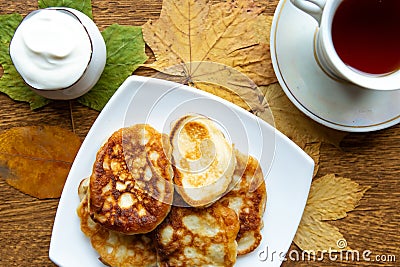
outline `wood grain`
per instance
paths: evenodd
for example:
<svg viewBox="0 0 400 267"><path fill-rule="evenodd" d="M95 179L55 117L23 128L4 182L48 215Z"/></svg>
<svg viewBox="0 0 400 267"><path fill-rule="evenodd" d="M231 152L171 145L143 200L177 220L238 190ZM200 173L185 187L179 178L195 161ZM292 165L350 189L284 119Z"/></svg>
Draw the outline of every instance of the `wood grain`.
<svg viewBox="0 0 400 267"><path fill-rule="evenodd" d="M345 218L331 223L339 228L352 248L360 251L371 250L371 261L378 254L395 255L397 262L364 261L361 257L360 261L332 261L326 257L322 260L288 260L282 266L400 266L400 215L398 206L400 202L400 125L391 128L377 132L360 134L349 134L341 144L340 149L326 145L322 146L321 165L318 176L331 173L350 178L363 185L367 185L372 187L361 201L359 207ZM48 252L53 222L59 199L38 200L23 194L9 186L0 177L0 266L27 266L31 267L54 266L48 257ZM74 131L83 139L99 113L81 105L75 101L58 101L32 112L27 104L13 101L0 93L0 131L16 126L39 125L58 125ZM95 21L101 30L114 23L125 25L142 25L149 19L157 19L163 2L159 0L127 0L115 1L93 0L92 4ZM0 15L16 12L24 15L37 8L37 2L30 0L0 0ZM267 6L265 14L272 15L279 0L258 1ZM155 72L142 68L134 74L152 76ZM298 251L296 246L292 245L291 250ZM150 57L152 52L147 47L147 51Z"/></svg>

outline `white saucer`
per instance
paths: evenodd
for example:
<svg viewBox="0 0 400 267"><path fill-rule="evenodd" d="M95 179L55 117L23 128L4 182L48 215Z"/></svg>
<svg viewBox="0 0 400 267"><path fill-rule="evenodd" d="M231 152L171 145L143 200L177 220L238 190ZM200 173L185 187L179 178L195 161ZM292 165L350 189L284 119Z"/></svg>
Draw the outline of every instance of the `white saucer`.
<svg viewBox="0 0 400 267"><path fill-rule="evenodd" d="M317 22L310 16L294 7L290 0L281 0L276 9L273 21L270 40L272 63L279 82L286 94L295 105L309 117L322 124L335 129L352 132L365 132L377 130L392 126L400 122L400 90L390 91L378 91L367 89L336 80L325 74L319 67L314 55L314 36L318 28Z"/></svg>

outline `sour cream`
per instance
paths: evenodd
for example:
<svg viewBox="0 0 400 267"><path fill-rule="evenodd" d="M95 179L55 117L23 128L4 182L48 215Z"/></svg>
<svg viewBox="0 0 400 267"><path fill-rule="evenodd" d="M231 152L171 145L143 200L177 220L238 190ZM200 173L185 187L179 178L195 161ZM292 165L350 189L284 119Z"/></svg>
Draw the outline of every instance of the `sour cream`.
<svg viewBox="0 0 400 267"><path fill-rule="evenodd" d="M97 81L104 67L106 55L104 40L92 20L79 11L67 8L50 8L35 11L31 13L21 22L14 35L10 45L10 55L14 65L26 83L36 92L46 97L56 99L70 99L81 95L89 90ZM67 89L62 92L55 92L63 89Z"/></svg>

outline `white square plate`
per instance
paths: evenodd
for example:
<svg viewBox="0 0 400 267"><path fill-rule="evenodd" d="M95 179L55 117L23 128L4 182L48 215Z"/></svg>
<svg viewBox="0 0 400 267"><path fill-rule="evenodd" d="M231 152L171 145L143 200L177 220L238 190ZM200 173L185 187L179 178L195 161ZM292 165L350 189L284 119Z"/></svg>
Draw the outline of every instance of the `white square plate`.
<svg viewBox="0 0 400 267"><path fill-rule="evenodd" d="M105 140L115 131L121 128L138 123L148 123L160 132L169 133L171 122L188 113L200 113L216 121L223 129L226 135L239 151L252 155L259 160L265 177L267 190L267 203L262 233L263 237L262 242L256 250L249 254L239 257L235 266L279 266L291 243L295 234L305 206L312 178L314 164L311 158L290 140L271 126L255 116L231 103L213 95L193 88L168 81L138 76L131 76L120 87L100 114L90 130L79 151L72 166L63 191L55 219L51 240L49 255L50 259L59 266L70 267L83 266L87 267L104 266L98 259L98 255L92 247L89 240L80 230L80 222L76 212L79 202L77 191L78 185L83 178L90 176L97 151Z"/></svg>

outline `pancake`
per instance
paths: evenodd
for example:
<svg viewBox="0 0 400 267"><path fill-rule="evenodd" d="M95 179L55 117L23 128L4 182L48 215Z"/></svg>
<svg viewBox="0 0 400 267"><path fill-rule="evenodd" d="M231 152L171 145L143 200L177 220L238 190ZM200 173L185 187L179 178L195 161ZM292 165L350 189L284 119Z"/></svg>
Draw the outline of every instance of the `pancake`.
<svg viewBox="0 0 400 267"><path fill-rule="evenodd" d="M137 234L148 233L157 227L164 219L170 211L174 190L172 181L173 173L170 163L171 149L167 135L158 133L155 129L148 125L138 124L133 126L121 129L115 132L98 151L91 176L88 194L90 215L93 220L102 226L110 230L126 234Z"/></svg>
<svg viewBox="0 0 400 267"><path fill-rule="evenodd" d="M77 213L81 221L81 230L89 239L94 249L98 252L100 261L109 266L118 267L152 267L157 265L157 258L154 243L152 242L150 234L127 235L111 231L99 225L90 218L88 208L88 203L86 195L82 195L83 198L77 210ZM82 182L79 191L84 191L88 188L83 188L83 184Z"/></svg>
<svg viewBox="0 0 400 267"><path fill-rule="evenodd" d="M82 201L87 195L89 184L90 179L88 178L86 178L82 180L79 185L78 190L78 195L80 200Z"/></svg>
<svg viewBox="0 0 400 267"><path fill-rule="evenodd" d="M263 174L258 162L256 159L250 156L244 155L238 151L235 151L237 163L234 173L233 180L236 182L230 192L217 202L234 210L239 218L240 225L240 229L236 239L238 246L238 255L244 255L256 249L260 244L262 237L260 232L263 226L263 216L265 209L266 201L267 197L266 192L266 188Z"/></svg>
<svg viewBox="0 0 400 267"><path fill-rule="evenodd" d="M221 197L226 191L232 180L232 176L235 168L236 160L233 151L233 147L226 139L222 132L212 120L200 115L189 115L183 117L176 121L170 134L172 148L175 188L188 205L195 207L202 207L209 206Z"/></svg>
<svg viewBox="0 0 400 267"><path fill-rule="evenodd" d="M190 267L197 266L233 266L236 261L237 251L237 245L235 239L239 229L239 222L237 216L234 211L219 204L215 204L206 208L201 208L173 207L170 213L163 223L155 230L155 236L158 265L163 267L170 266L186 266Z"/></svg>

